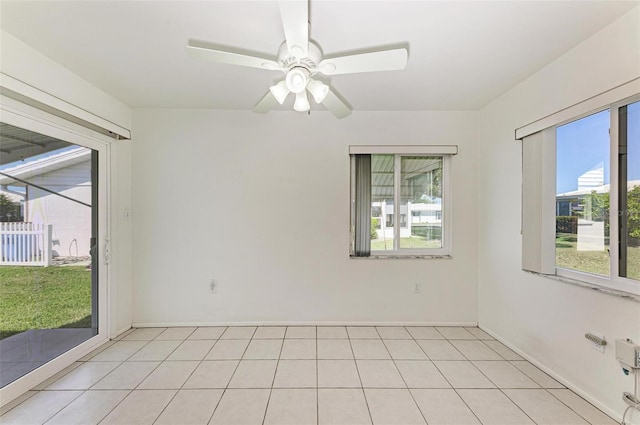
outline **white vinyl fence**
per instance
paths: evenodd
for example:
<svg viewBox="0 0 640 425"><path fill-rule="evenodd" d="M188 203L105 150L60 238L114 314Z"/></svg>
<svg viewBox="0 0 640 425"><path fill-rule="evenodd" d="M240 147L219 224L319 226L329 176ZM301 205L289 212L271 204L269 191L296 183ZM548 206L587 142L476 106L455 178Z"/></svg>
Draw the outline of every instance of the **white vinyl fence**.
<svg viewBox="0 0 640 425"><path fill-rule="evenodd" d="M50 266L52 255L51 243L52 237L52 225L47 225L38 223L4 222L0 224L0 265L33 266Z"/></svg>

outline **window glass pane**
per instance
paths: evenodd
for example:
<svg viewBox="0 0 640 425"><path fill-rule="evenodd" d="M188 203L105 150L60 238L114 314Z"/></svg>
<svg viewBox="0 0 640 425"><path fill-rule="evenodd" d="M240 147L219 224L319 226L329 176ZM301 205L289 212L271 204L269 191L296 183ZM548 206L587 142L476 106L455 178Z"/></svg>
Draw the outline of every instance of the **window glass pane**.
<svg viewBox="0 0 640 425"><path fill-rule="evenodd" d="M607 110L566 124L557 128L556 221L556 266L588 273L608 276L610 267L609 252L609 195L610 191L609 170L610 147L609 140L609 111Z"/></svg>
<svg viewBox="0 0 640 425"><path fill-rule="evenodd" d="M97 266L95 241L97 237L97 151L76 145L4 123L0 123L0 357L0 387L3 387L97 334Z"/></svg>
<svg viewBox="0 0 640 425"><path fill-rule="evenodd" d="M371 250L393 250L394 228L394 155L371 155L371 162L372 184L371 193Z"/></svg>
<svg viewBox="0 0 640 425"><path fill-rule="evenodd" d="M400 238L400 248L406 249L411 248L442 248L442 157L402 156L401 161Z"/></svg>
<svg viewBox="0 0 640 425"><path fill-rule="evenodd" d="M633 279L640 280L640 102L636 102L626 107L626 153L626 174L621 168L621 188L626 191L626 196L621 196L620 217L623 222L621 227L626 234L626 238L622 237L622 241L625 246L621 246L621 251L627 255L620 256L626 264L621 264L621 275ZM621 134L622 139L625 136Z"/></svg>

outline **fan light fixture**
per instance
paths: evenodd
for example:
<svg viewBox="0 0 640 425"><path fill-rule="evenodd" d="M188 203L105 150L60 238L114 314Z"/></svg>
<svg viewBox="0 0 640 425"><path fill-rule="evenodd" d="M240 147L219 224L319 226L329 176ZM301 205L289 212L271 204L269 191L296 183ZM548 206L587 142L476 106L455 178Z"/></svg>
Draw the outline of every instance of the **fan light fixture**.
<svg viewBox="0 0 640 425"><path fill-rule="evenodd" d="M286 98L290 92L284 79L275 85L270 87L270 91L278 103L282 105L286 99Z"/></svg>
<svg viewBox="0 0 640 425"><path fill-rule="evenodd" d="M352 112L350 106L336 94L335 90L324 83L310 78L318 73L327 76L358 73L402 70L407 66L408 52L405 47L389 48L380 47L332 57L325 59L320 46L309 38L309 0L278 0L285 39L278 50L276 57L262 54L252 55L234 48L222 48L218 45L196 40L189 40L187 47L190 54L198 58L218 63L284 72L285 76L283 80L272 86L264 97L252 108L255 112L266 113L278 104L283 104L290 93L295 93L294 110L299 111L309 111L310 107L307 91L311 94L316 103L322 104L338 118L344 118Z"/></svg>
<svg viewBox="0 0 640 425"><path fill-rule="evenodd" d="M293 107L295 111L300 112L305 112L309 110L310 109L310 105L305 91L296 94L296 97L295 102Z"/></svg>
<svg viewBox="0 0 640 425"><path fill-rule="evenodd" d="M307 89L312 95L314 99L317 104L321 104L325 99L328 95L329 89L328 85L316 80L310 80L307 85Z"/></svg>
<svg viewBox="0 0 640 425"><path fill-rule="evenodd" d="M287 74L285 79L287 88L292 92L297 94L303 92L306 88L309 81L309 72L306 68L300 67L293 67Z"/></svg>

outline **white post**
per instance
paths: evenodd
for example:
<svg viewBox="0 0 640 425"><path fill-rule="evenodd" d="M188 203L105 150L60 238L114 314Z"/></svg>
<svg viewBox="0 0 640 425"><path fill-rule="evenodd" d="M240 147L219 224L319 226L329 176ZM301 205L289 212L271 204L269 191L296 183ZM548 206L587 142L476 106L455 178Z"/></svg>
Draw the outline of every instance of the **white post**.
<svg viewBox="0 0 640 425"><path fill-rule="evenodd" d="M44 242L43 265L46 267L50 266L52 257L52 225L44 225L44 238L43 236Z"/></svg>
<svg viewBox="0 0 640 425"><path fill-rule="evenodd" d="M408 233L408 237L412 237L412 213L411 209L412 205L411 201L408 201L407 204L406 218L407 222Z"/></svg>

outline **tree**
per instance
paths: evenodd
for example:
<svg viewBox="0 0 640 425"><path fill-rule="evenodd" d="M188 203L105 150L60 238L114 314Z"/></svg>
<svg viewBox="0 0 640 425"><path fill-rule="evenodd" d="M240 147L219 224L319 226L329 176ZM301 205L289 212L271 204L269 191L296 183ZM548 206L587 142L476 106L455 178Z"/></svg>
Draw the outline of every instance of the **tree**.
<svg viewBox="0 0 640 425"><path fill-rule="evenodd" d="M597 193L594 191L590 194L586 195L584 199L581 203L585 209L581 214L583 218L595 221L605 221L606 230L606 234L609 235L609 218L610 198L609 193ZM627 193L627 210L619 212L622 220L626 215L628 235L631 239L630 244L636 245L640 245L640 186L636 186Z"/></svg>
<svg viewBox="0 0 640 425"><path fill-rule="evenodd" d="M379 223L379 219L377 218L373 218L371 219L370 238L373 240L378 238L377 230Z"/></svg>
<svg viewBox="0 0 640 425"><path fill-rule="evenodd" d="M6 195L0 193L0 222L14 222L22 220L21 212L20 203L11 201Z"/></svg>
<svg viewBox="0 0 640 425"><path fill-rule="evenodd" d="M597 193L594 191L584 197L581 203L583 207L582 218L593 221L608 221L610 202L610 197L609 193Z"/></svg>
<svg viewBox="0 0 640 425"><path fill-rule="evenodd" d="M626 213L627 219L628 233L629 237L633 238L636 245L640 244L640 186L636 186L631 190L627 192L627 209Z"/></svg>

